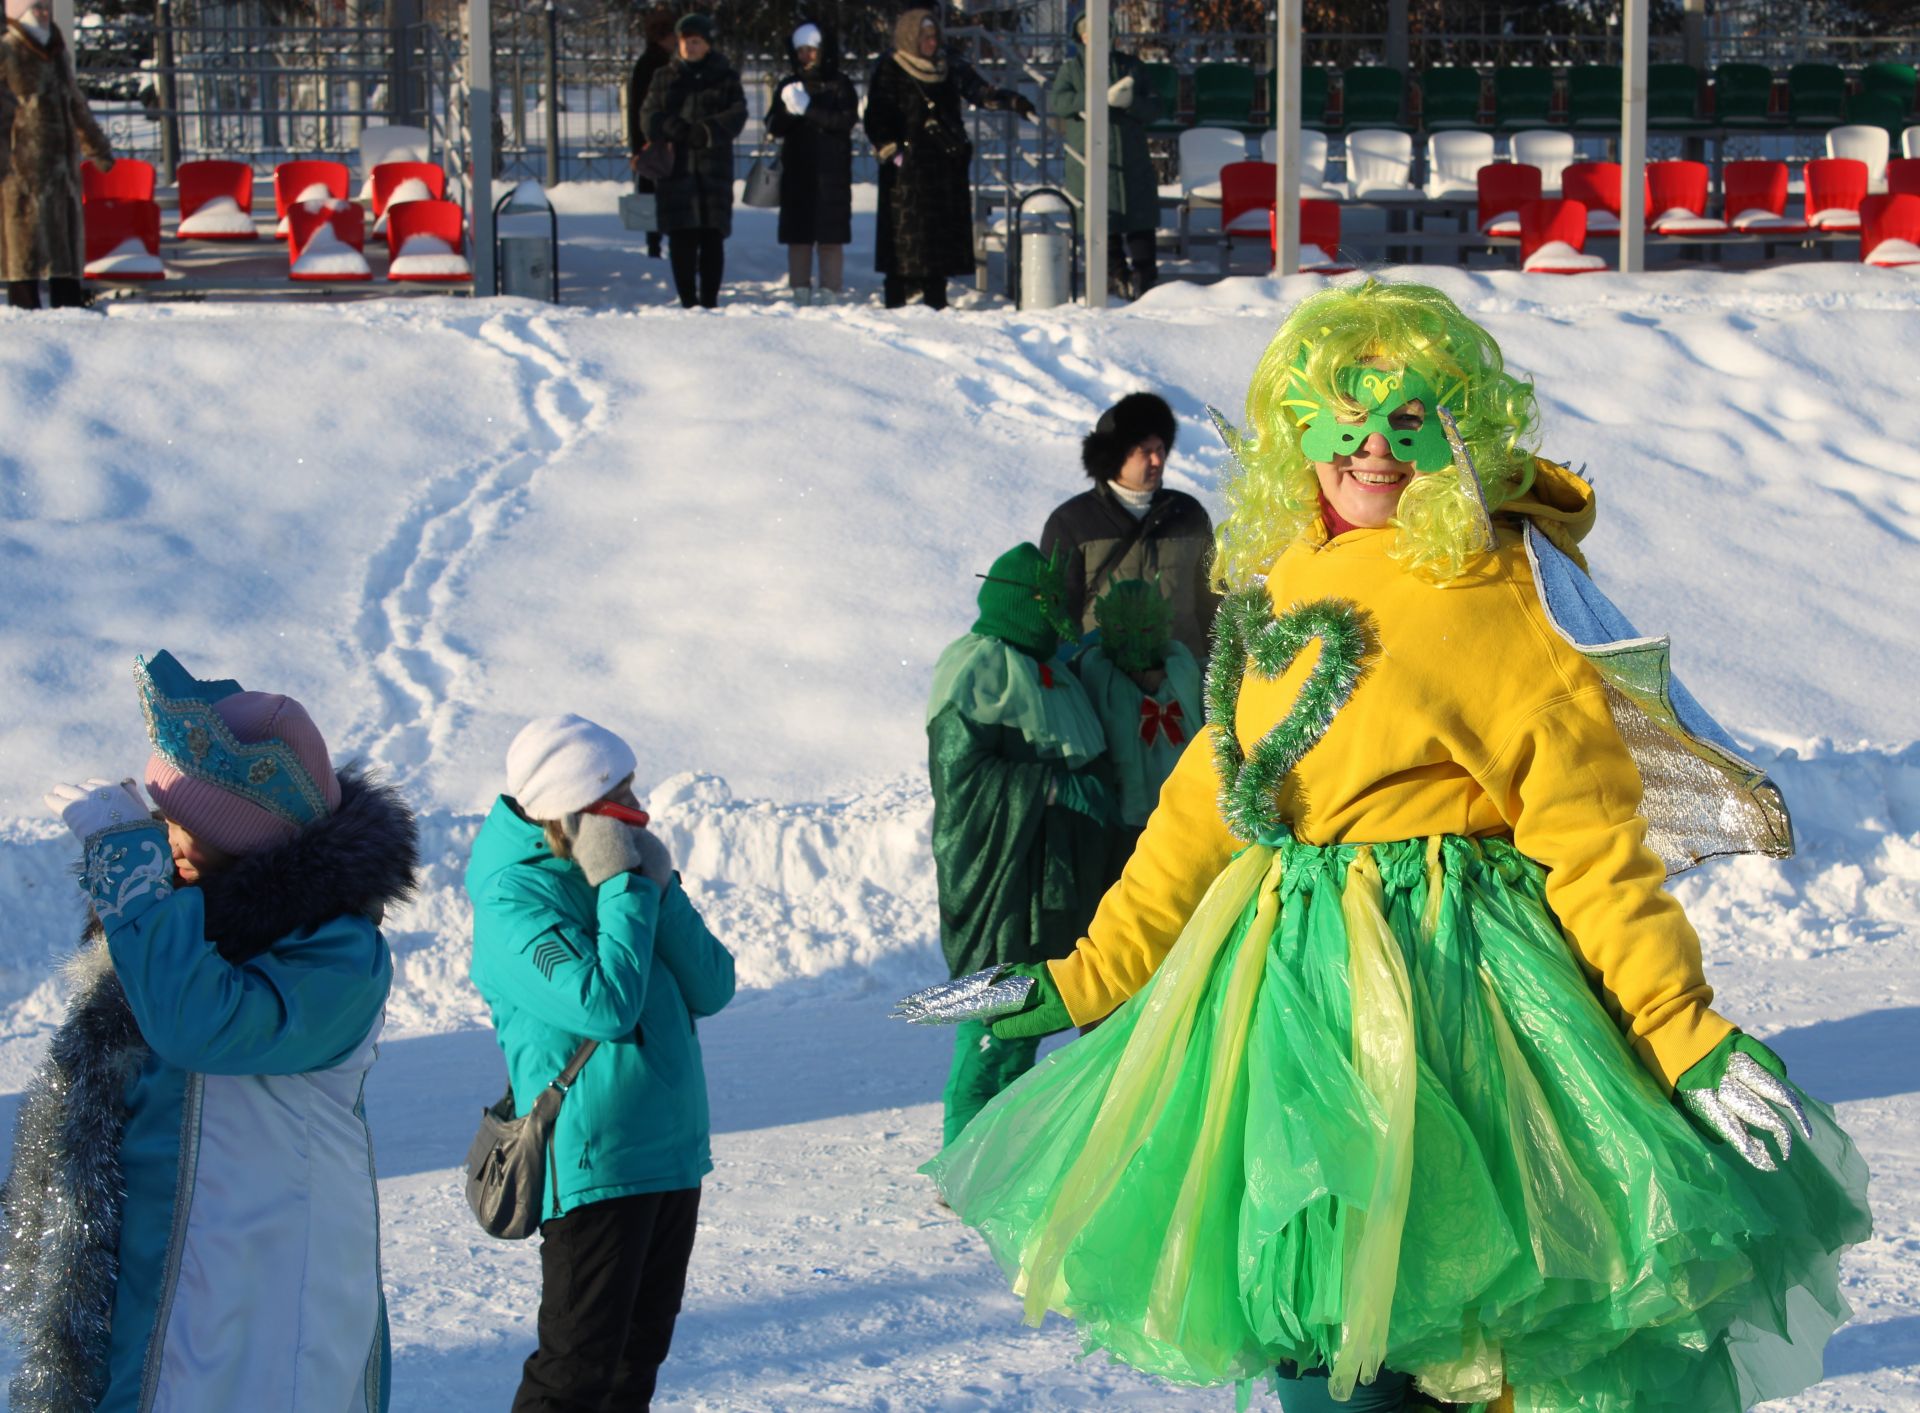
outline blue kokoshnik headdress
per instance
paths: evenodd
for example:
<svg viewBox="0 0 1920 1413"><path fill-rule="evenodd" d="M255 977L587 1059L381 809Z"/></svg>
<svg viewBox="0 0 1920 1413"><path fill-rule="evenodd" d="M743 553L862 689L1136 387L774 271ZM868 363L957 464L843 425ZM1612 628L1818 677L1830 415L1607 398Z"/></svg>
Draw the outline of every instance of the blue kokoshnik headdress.
<svg viewBox="0 0 1920 1413"><path fill-rule="evenodd" d="M169 652L162 650L150 660L136 656L135 679L153 750L185 775L247 800L299 829L330 814L324 793L289 745L277 738L242 744L214 708L214 703L244 691L239 682L229 679L202 681L189 674Z"/></svg>

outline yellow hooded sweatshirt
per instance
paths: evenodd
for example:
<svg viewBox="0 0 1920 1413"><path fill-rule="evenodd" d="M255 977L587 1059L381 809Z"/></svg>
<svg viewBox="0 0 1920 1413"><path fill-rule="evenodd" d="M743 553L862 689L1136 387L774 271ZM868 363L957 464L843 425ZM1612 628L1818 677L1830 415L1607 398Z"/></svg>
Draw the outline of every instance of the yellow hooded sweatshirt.
<svg viewBox="0 0 1920 1413"><path fill-rule="evenodd" d="M1390 558L1394 528L1304 535L1280 555L1267 579L1275 615L1325 599L1347 600L1364 614L1374 645L1356 689L1281 788L1280 813L1299 840L1313 845L1379 843L1434 835L1505 836L1546 870L1546 896L1578 957L1645 1064L1668 1087L1734 1028L1712 1010L1697 937L1677 902L1664 890L1665 866L1644 844L1640 773L1614 725L1599 673L1551 625L1541 605L1519 529L1502 527L1497 551L1448 584L1429 583ZM1211 726L1195 737L1166 783L1133 856L1072 955L1049 964L1069 1013L1082 1026L1106 1016L1148 981L1217 874L1242 846L1222 819ZM1592 522L1592 490L1568 472L1545 463L1528 499L1502 508L1534 517L1566 549ZM1287 714L1318 654L1311 644L1280 678L1247 672L1233 726L1246 753Z"/></svg>

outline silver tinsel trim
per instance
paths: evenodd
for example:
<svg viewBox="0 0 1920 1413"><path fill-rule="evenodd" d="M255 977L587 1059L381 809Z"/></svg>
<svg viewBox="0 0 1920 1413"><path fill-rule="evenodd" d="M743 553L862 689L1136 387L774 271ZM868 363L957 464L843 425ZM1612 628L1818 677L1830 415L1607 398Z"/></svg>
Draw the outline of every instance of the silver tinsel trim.
<svg viewBox="0 0 1920 1413"><path fill-rule="evenodd" d="M1024 1007L1035 983L1031 977L1006 975L1008 967L994 966L956 979L935 984L900 999L889 1017L915 1024L958 1024L969 1021L990 1021L1019 1012Z"/></svg>
<svg viewBox="0 0 1920 1413"><path fill-rule="evenodd" d="M1737 1053L1730 1059L1719 1086L1710 1090L1683 1090L1682 1103L1711 1131L1721 1137L1750 1165L1763 1172L1775 1171L1778 1166L1761 1139L1749 1130L1748 1125L1774 1137L1783 1164L1792 1152L1791 1130L1771 1105L1784 1109L1807 1139L1813 1135L1798 1097L1790 1088L1747 1054Z"/></svg>

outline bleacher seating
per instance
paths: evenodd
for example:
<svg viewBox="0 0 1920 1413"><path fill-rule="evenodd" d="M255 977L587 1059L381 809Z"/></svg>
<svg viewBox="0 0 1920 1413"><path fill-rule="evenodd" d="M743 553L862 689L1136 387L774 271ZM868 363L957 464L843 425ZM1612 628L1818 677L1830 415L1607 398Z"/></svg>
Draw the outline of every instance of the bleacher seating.
<svg viewBox="0 0 1920 1413"><path fill-rule="evenodd" d="M1499 238L1514 238L1520 235L1519 209L1528 202L1540 200L1542 193L1542 177L1539 168L1523 163L1497 163L1482 167L1477 175L1476 223L1483 235Z"/></svg>
<svg viewBox="0 0 1920 1413"><path fill-rule="evenodd" d="M1883 61L1869 64L1860 72L1863 91L1888 94L1901 104L1904 112L1911 113L1914 108L1917 94L1920 90L1920 72L1911 64Z"/></svg>
<svg viewBox="0 0 1920 1413"><path fill-rule="evenodd" d="M1867 195L1862 204L1861 259L1866 263L1886 267L1920 265L1920 195L1886 193Z"/></svg>
<svg viewBox="0 0 1920 1413"><path fill-rule="evenodd" d="M1726 221L1706 215L1711 171L1704 162L1685 160L1649 162L1646 167L1649 192L1647 207L1650 217L1650 227L1656 234L1671 236L1699 236L1725 233L1728 229Z"/></svg>
<svg viewBox="0 0 1920 1413"><path fill-rule="evenodd" d="M106 282L150 282L164 279L167 272L160 254L161 227L159 206L150 198L119 198L96 195L85 201L83 228L85 279Z"/></svg>
<svg viewBox="0 0 1920 1413"><path fill-rule="evenodd" d="M446 172L438 164L410 162L388 162L375 168L371 180L371 209L375 219L374 234L379 235L385 228L390 206L420 200L439 200L446 196Z"/></svg>
<svg viewBox="0 0 1920 1413"><path fill-rule="evenodd" d="M1421 126L1429 132L1452 129L1473 128L1481 125L1483 81L1477 70L1465 67L1442 66L1426 70L1421 79L1422 105Z"/></svg>
<svg viewBox="0 0 1920 1413"><path fill-rule="evenodd" d="M1789 219L1785 213L1789 187L1789 174L1786 162L1756 159L1727 162L1722 171L1725 219L1734 230L1744 233L1787 236L1806 233L1805 221Z"/></svg>
<svg viewBox="0 0 1920 1413"><path fill-rule="evenodd" d="M1858 231L1860 227L1860 206L1869 189L1869 173L1866 163L1852 158L1827 158L1807 161L1803 170L1804 204L1807 224L1813 229L1827 231Z"/></svg>
<svg viewBox="0 0 1920 1413"><path fill-rule="evenodd" d="M1859 125L1842 125L1830 129L1826 135L1826 147L1829 158L1849 158L1861 161L1866 165L1868 176L1868 190L1874 192L1885 191L1885 168L1890 156L1890 137L1884 128Z"/></svg>
<svg viewBox="0 0 1920 1413"><path fill-rule="evenodd" d="M1904 127L1909 114L1909 108L1900 98L1889 92L1864 90L1847 95L1844 117L1846 124L1878 127L1887 131L1890 137Z"/></svg>
<svg viewBox="0 0 1920 1413"><path fill-rule="evenodd" d="M1715 68L1713 84L1713 120L1716 126L1734 128L1754 128L1772 125L1774 121L1771 111L1773 80L1771 72L1764 64L1724 63Z"/></svg>
<svg viewBox="0 0 1920 1413"><path fill-rule="evenodd" d="M1580 202L1586 208L1588 236L1618 236L1621 230L1622 170L1620 164L1612 162L1578 162L1567 166L1562 175L1562 192L1566 198Z"/></svg>
<svg viewBox="0 0 1920 1413"><path fill-rule="evenodd" d="M1552 103L1554 91L1554 78L1551 70L1543 67L1515 65L1496 68L1493 79L1495 99L1495 126L1504 130L1549 127L1552 123Z"/></svg>
<svg viewBox="0 0 1920 1413"><path fill-rule="evenodd" d="M1886 185L1888 193L1920 195L1920 158L1903 158L1890 158L1886 172Z"/></svg>
<svg viewBox="0 0 1920 1413"><path fill-rule="evenodd" d="M1343 188L1326 180L1326 169L1330 143L1325 133L1303 129L1300 134L1300 191L1303 198L1339 200L1346 194ZM1276 130L1270 128L1263 131L1260 138L1259 155L1261 161L1276 162L1278 135Z"/></svg>
<svg viewBox="0 0 1920 1413"><path fill-rule="evenodd" d="M1350 199L1358 201L1418 201L1424 199L1425 191L1412 184L1413 145L1411 136L1404 131L1385 129L1349 130L1346 136L1347 180Z"/></svg>
<svg viewBox="0 0 1920 1413"><path fill-rule="evenodd" d="M152 164L139 159L121 157L115 160L111 172L103 172L91 159L82 163L82 201L89 204L101 200L134 201L152 201L155 195L156 173Z"/></svg>
<svg viewBox="0 0 1920 1413"><path fill-rule="evenodd" d="M1230 127L1243 132L1253 125L1252 111L1255 93L1255 75L1252 67L1237 63L1207 62L1198 65L1194 72L1194 121L1196 126Z"/></svg>
<svg viewBox="0 0 1920 1413"><path fill-rule="evenodd" d="M1272 225L1269 215L1276 207L1276 169L1273 163L1245 160L1226 164L1220 171L1222 239L1219 260L1222 273L1228 269L1232 245L1239 241L1268 238Z"/></svg>
<svg viewBox="0 0 1920 1413"><path fill-rule="evenodd" d="M1673 132L1697 131L1707 126L1700 117L1700 74L1692 65L1683 63L1649 63L1648 68L1648 126L1650 131Z"/></svg>
<svg viewBox="0 0 1920 1413"><path fill-rule="evenodd" d="M1221 201L1220 170L1229 163L1243 161L1247 158L1247 143L1244 134L1234 129L1201 126L1187 129L1176 139L1181 197L1178 213L1179 248L1183 256L1187 250L1193 211L1205 207L1218 207Z"/></svg>
<svg viewBox="0 0 1920 1413"><path fill-rule="evenodd" d="M184 240L253 241L260 236L251 214L255 176L249 163L211 159L182 162L176 172L179 209L178 237Z"/></svg>
<svg viewBox="0 0 1920 1413"><path fill-rule="evenodd" d="M1531 130L1516 133L1508 140L1512 161L1538 167L1542 177L1542 195L1557 196L1561 190L1562 173L1578 158L1575 140L1569 132L1552 130Z"/></svg>
<svg viewBox="0 0 1920 1413"><path fill-rule="evenodd" d="M436 283L462 282L471 278L471 269L462 251L465 243L464 213L457 203L438 199L403 202L390 208L387 235L390 252L389 281Z"/></svg>
<svg viewBox="0 0 1920 1413"><path fill-rule="evenodd" d="M1491 133L1482 131L1446 130L1429 134L1427 145L1428 180L1426 189L1429 199L1476 194L1478 188L1478 172L1495 161L1495 138Z"/></svg>
<svg viewBox="0 0 1920 1413"><path fill-rule="evenodd" d="M1617 65L1579 65L1570 70L1568 78L1568 107L1569 125L1576 130L1617 130L1621 122L1623 99L1623 80L1621 67Z"/></svg>
<svg viewBox="0 0 1920 1413"><path fill-rule="evenodd" d="M1337 263L1341 240L1341 217L1339 204L1333 201L1303 198L1300 203L1299 249L1298 272L1331 275L1349 273L1353 267ZM1269 210L1271 245L1277 260L1278 242L1277 211Z"/></svg>
<svg viewBox="0 0 1920 1413"><path fill-rule="evenodd" d="M1400 69L1381 66L1359 66L1346 69L1343 79L1341 116L1343 127L1371 129L1404 127L1405 76Z"/></svg>
<svg viewBox="0 0 1920 1413"><path fill-rule="evenodd" d="M1587 231L1587 211L1581 202L1562 198L1527 201L1519 208L1522 270L1527 273L1558 274L1577 274L1606 270L1608 264L1599 257L1584 252Z"/></svg>
<svg viewBox="0 0 1920 1413"><path fill-rule="evenodd" d="M1174 64L1165 62L1147 62L1142 65L1143 76L1158 101L1160 115L1147 126L1150 135L1178 134L1187 125L1181 115L1180 73Z"/></svg>
<svg viewBox="0 0 1920 1413"><path fill-rule="evenodd" d="M336 209L346 204L350 175L345 164L337 161L317 159L303 159L280 163L274 168L273 187L277 221L276 238L286 239L289 234L288 212L298 203Z"/></svg>

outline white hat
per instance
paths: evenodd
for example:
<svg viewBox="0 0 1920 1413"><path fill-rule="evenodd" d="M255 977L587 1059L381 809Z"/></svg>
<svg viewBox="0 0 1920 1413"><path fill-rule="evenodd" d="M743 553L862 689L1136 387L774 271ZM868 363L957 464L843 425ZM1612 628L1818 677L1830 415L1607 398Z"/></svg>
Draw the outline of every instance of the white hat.
<svg viewBox="0 0 1920 1413"><path fill-rule="evenodd" d="M822 32L817 25L807 22L794 31L791 41L792 48L796 50L807 47L820 48L823 42Z"/></svg>
<svg viewBox="0 0 1920 1413"><path fill-rule="evenodd" d="M602 727L572 713L533 720L520 730L509 747L506 760L508 790L528 818L541 821L554 821L581 810L609 793L636 770L636 757L624 740Z"/></svg>

